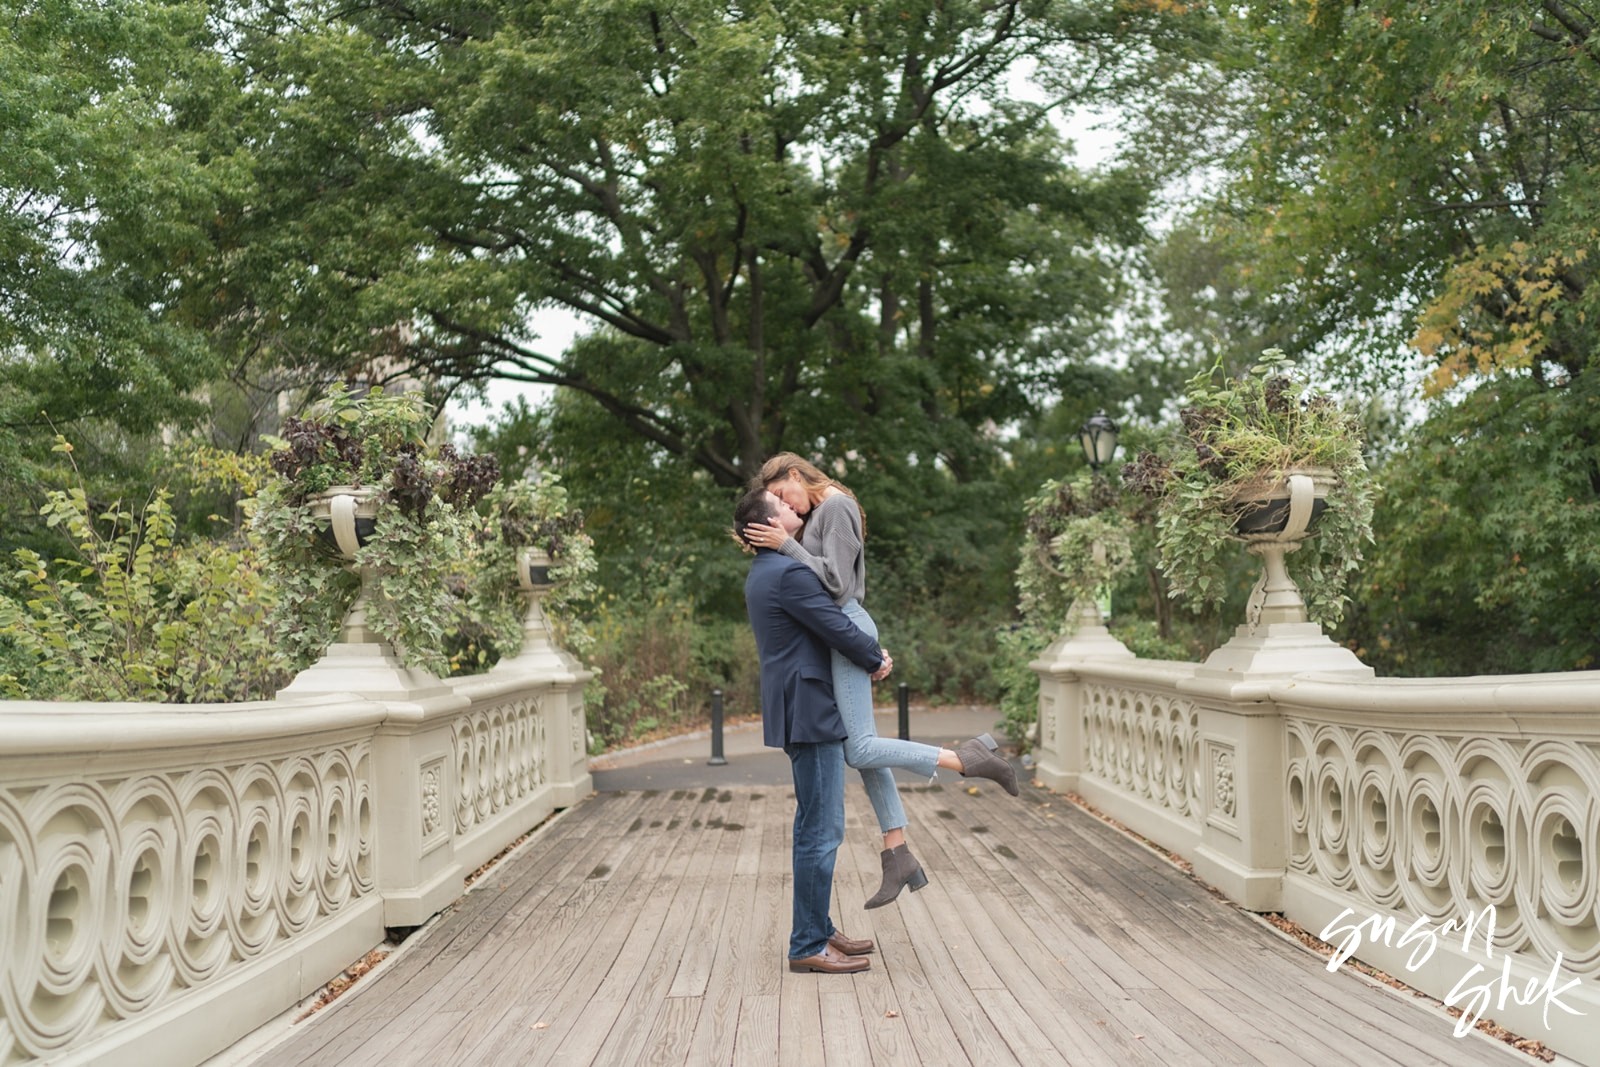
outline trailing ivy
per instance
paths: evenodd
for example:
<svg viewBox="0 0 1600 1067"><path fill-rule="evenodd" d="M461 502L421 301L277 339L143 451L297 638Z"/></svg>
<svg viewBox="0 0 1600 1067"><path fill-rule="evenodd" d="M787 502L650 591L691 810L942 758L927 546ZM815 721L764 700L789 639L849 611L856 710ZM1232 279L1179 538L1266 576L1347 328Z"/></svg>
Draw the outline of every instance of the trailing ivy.
<svg viewBox="0 0 1600 1067"><path fill-rule="evenodd" d="M273 440L272 468L277 477L258 495L255 516L269 575L283 592L272 618L272 630L299 666L309 665L336 636L339 624L360 589L351 567L368 574L367 624L393 646L404 663L442 675L450 673L447 640L465 621L466 606L458 592L467 585L468 551L481 537L484 519L475 506L499 479L494 457L462 455L451 445L433 446L425 439L433 415L417 393L387 394L376 388L362 396L334 386L315 417L287 420L284 437ZM315 495L337 485L376 490L376 530L347 562L318 536L321 524L312 512Z"/></svg>
<svg viewBox="0 0 1600 1067"><path fill-rule="evenodd" d="M529 548L547 553L553 559L550 574L553 586L543 599L543 607L556 629L559 643L582 657L595 643L580 609L590 607L598 589L594 577L598 567L592 539L584 530L584 512L572 506L558 474L546 472L497 486L483 500L486 523L475 552L469 602L472 616L483 626L500 657L514 655L520 646L525 602L518 584L518 556ZM590 697L598 702L599 697L591 690Z"/></svg>
<svg viewBox="0 0 1600 1067"><path fill-rule="evenodd" d="M1132 562L1132 523L1120 509L1119 494L1107 479L1097 474L1082 474L1073 481L1057 480L1047 481L1036 495L1025 502L1026 537L1016 575L1020 609L1030 625L1055 634L1071 623L1067 616L1075 599L1094 599Z"/></svg>
<svg viewBox="0 0 1600 1067"><path fill-rule="evenodd" d="M1185 598L1195 611L1224 597L1224 562L1241 541L1234 528L1248 497L1279 484L1288 471L1313 468L1328 470L1337 481L1327 494L1327 506L1301 547L1285 560L1314 621L1331 627L1343 614L1348 576L1360 566L1364 546L1371 541L1372 502L1376 487L1364 461L1361 422L1331 395L1312 389L1304 374L1281 351L1271 350L1240 379L1225 380L1216 366L1189 381L1181 429L1157 452L1145 452L1122 469L1125 483L1158 499L1157 536L1161 569L1170 582L1170 596Z"/></svg>

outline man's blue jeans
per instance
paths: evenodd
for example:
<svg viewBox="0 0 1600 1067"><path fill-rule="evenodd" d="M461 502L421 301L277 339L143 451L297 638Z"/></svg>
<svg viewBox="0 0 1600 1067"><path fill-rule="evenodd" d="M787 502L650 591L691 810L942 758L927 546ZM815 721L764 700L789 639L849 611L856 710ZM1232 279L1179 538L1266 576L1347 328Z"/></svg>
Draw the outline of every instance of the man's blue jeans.
<svg viewBox="0 0 1600 1067"><path fill-rule="evenodd" d="M831 894L836 855L844 836L844 759L842 742L788 744L784 750L791 762L797 804L793 829L793 916L789 959L802 959L822 953L834 929L830 916Z"/></svg>

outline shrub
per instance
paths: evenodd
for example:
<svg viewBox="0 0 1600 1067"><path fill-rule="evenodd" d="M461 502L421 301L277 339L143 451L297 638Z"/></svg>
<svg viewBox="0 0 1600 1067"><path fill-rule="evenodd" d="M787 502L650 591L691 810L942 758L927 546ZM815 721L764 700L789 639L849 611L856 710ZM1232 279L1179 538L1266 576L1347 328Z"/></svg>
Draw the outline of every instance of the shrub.
<svg viewBox="0 0 1600 1067"><path fill-rule="evenodd" d="M267 697L288 680L290 664L263 624L276 596L264 578L256 545L231 526L218 541L186 543L175 538L176 523L167 489L156 490L137 511L120 501L94 505L73 462L74 486L50 492L39 513L47 526L63 528L73 545L73 557L47 560L28 547L11 553L18 568L8 576L9 596L0 599L0 634L11 647L8 660L16 666L0 674L0 692L13 697L184 702L240 701ZM247 460L213 464L207 450L196 450L191 457L245 480L259 473ZM59 435L54 448L72 463L72 446Z"/></svg>
<svg viewBox="0 0 1600 1067"><path fill-rule="evenodd" d="M744 620L700 620L680 586L673 582L644 602L608 596L595 607L589 624L595 639L590 659L605 685L591 690L588 704L589 728L601 748L610 748L646 738L654 732L691 730L708 722L712 689L723 689L725 714L730 721L760 716L759 663L753 635Z"/></svg>
<svg viewBox="0 0 1600 1067"><path fill-rule="evenodd" d="M1056 637L1054 630L1034 623L1015 623L996 629L997 655L995 661L996 683L1001 690L1000 707L1002 728L1009 739L1024 751L1031 749L1033 742L1033 727L1036 722L1039 692L1039 677L1029 665Z"/></svg>
<svg viewBox="0 0 1600 1067"><path fill-rule="evenodd" d="M559 645L583 659L595 643L585 617L598 591L593 577L597 567L592 539L584 530L584 512L572 506L558 475L545 472L496 486L483 500L486 523L468 557L468 597L459 630L490 646L481 660L486 663L518 651L527 604L517 579L519 555L525 551L543 552L551 558L550 578L554 584L543 596L542 607L550 620ZM460 657L452 657L452 667L460 667Z"/></svg>
<svg viewBox="0 0 1600 1067"><path fill-rule="evenodd" d="M995 672L997 648L994 632L999 620L992 614L975 614L950 605L934 602L921 607L896 610L891 606L870 608L880 631L880 643L890 651L895 661L895 672L876 688L877 700L887 703L899 683L908 684L913 701L931 704L992 703L998 700L1000 691Z"/></svg>

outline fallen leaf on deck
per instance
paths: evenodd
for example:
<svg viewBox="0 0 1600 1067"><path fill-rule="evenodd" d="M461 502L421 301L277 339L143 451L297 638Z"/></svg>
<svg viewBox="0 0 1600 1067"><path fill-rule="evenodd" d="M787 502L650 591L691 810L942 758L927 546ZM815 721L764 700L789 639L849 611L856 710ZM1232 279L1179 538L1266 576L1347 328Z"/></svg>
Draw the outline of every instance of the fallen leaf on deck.
<svg viewBox="0 0 1600 1067"><path fill-rule="evenodd" d="M975 786L967 786L966 792L970 795L977 796L982 794L979 788Z"/></svg>

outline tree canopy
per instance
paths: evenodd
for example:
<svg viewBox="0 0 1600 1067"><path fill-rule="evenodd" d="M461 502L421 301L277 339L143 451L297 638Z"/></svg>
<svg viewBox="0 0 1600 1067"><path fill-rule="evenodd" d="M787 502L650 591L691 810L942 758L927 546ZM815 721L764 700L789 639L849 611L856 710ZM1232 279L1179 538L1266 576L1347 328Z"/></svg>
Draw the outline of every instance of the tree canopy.
<svg viewBox="0 0 1600 1067"><path fill-rule="evenodd" d="M1247 241L1251 255L1240 276L1274 295L1279 319L1294 325L1294 342L1378 367L1395 366L1408 342L1431 362L1430 391L1437 393L1499 371L1522 371L1553 384L1583 373L1594 358L1592 256L1597 237L1600 66L1595 17L1565 0L1462 0L1421 9L1394 4L1354 5L1303 1L1228 4L1236 29L1232 59L1249 85L1256 121L1230 160L1238 177L1212 217L1218 229Z"/></svg>
<svg viewBox="0 0 1600 1067"><path fill-rule="evenodd" d="M1179 6L1155 3L967 2L882 5L819 0L798 4L558 0L458 8L381 2L356 8L317 2L230 7L228 39L248 84L234 145L251 159L256 181L219 219L213 241L230 252L184 274L187 308L233 338L236 350L342 367L381 357L388 372L419 371L448 390L506 378L570 388L663 455L686 458L725 486L738 483L773 450L908 456L975 478L992 452L986 429L1024 413L1111 305L1121 277L1104 252L1139 240L1149 181L1133 171L1082 172L1049 118L1067 105L1109 99L1146 77L1157 45L1198 31ZM569 308L598 327L585 343L561 352L542 347L528 324L539 307Z"/></svg>
<svg viewBox="0 0 1600 1067"><path fill-rule="evenodd" d="M188 98L225 92L230 82L221 56L212 48L204 4L132 0L97 5L0 0L0 72L0 322L0 432L39 434L49 418L62 425L96 417L147 431L194 408L193 388L215 369L212 353L201 336L173 317L172 264L206 254L204 224L223 173L210 165L206 131L189 126L181 113Z"/></svg>
<svg viewBox="0 0 1600 1067"><path fill-rule="evenodd" d="M1600 293L1593 284L1600 206L1600 38L1592 11L1564 0L1461 0L1432 6L1299 2L1225 4L1229 30L1223 61L1237 72L1246 132L1220 159L1232 178L1195 221L1205 241L1225 249L1208 302L1226 316L1231 303L1302 353L1314 353L1368 387L1417 369L1432 404L1381 474L1389 490L1379 507L1365 611L1355 634L1382 669L1468 672L1492 662L1500 669L1577 667L1594 663L1600 573L1584 533L1600 514L1600 410L1593 381L1600 372Z"/></svg>
<svg viewBox="0 0 1600 1067"><path fill-rule="evenodd" d="M1023 499L1077 465L1073 429L1097 406L1120 412L1131 439L1155 434L1196 365L1246 366L1265 347L1285 347L1377 401L1385 495L1347 638L1384 671L1590 667L1600 653L1600 565L1584 534L1600 517L1600 386L1594 258L1600 243L1600 40L1591 8L1564 0L1338 3L1327 0L915 0L889 5L833 0L563 0L338 4L323 0L0 0L0 492L0 538L15 540L50 469L35 463L57 431L71 434L90 484L160 462L160 434L205 418L245 450L284 386L420 377L436 402L504 379L557 387L557 401L483 431L485 442L559 466L587 510L616 587L662 581L726 615L738 558L713 554L728 492L777 449L823 457L869 505L876 595L950 616L1005 613ZM1112 166L1084 166L1057 120L1079 108L1112 109L1131 138ZM552 346L532 325L544 308L576 313L590 328L571 345Z"/></svg>

